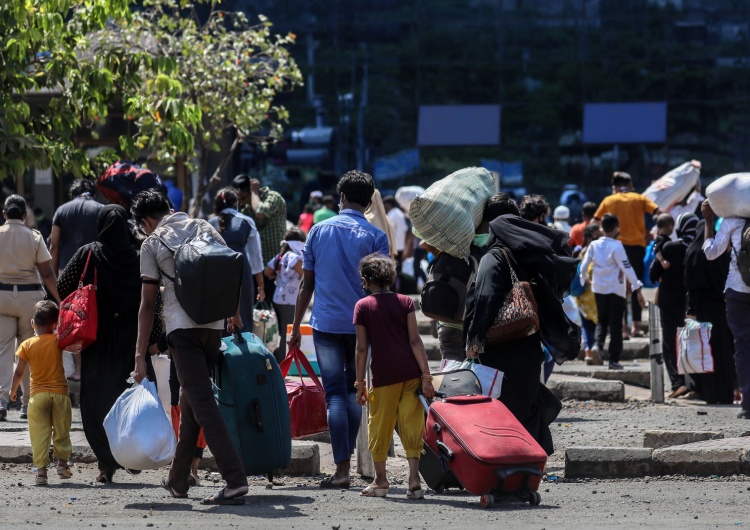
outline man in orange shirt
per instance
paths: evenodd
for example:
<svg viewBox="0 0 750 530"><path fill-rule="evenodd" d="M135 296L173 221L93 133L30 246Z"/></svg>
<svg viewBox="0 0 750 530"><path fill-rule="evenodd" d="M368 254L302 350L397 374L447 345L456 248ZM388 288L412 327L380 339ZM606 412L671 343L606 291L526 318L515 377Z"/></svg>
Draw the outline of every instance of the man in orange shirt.
<svg viewBox="0 0 750 530"><path fill-rule="evenodd" d="M634 191L631 175L624 172L614 172L612 179L612 187L613 193L602 201L594 216L599 221L607 212L616 215L620 223L620 234L618 238L623 244L629 261L637 275L639 280L643 281L645 251L647 244L647 233L645 223L645 215L650 214L656 217L660 212L657 205L646 197ZM639 326L641 319L641 308L636 296L637 293L632 293L632 326L631 335L636 336L642 336Z"/></svg>

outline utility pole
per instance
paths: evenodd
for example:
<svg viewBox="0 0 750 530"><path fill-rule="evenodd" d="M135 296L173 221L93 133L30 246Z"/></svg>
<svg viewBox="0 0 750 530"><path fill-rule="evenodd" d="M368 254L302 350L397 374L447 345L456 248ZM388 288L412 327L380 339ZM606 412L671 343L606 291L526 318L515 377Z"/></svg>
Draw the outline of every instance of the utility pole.
<svg viewBox="0 0 750 530"><path fill-rule="evenodd" d="M364 112L368 102L368 90L369 74L368 55L366 43L360 43L360 47L364 53L362 85L362 89L358 114L357 127L357 169L364 170L367 163L367 155L364 136Z"/></svg>

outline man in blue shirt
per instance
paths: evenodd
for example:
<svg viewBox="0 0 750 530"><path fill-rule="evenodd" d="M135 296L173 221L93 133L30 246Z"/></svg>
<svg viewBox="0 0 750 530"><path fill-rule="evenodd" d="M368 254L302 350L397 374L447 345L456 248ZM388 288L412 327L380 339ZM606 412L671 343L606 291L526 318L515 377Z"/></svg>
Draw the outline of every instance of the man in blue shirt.
<svg viewBox="0 0 750 530"><path fill-rule="evenodd" d="M343 175L337 185L340 201L340 214L314 225L309 234L304 251L303 280L298 297L289 345L300 344L300 324L315 292L315 302L310 321L317 358L326 395L329 428L334 458L337 468L334 475L323 480L320 486L326 488L348 488L350 484L350 460L354 450L361 419L361 406L357 404L354 383L356 379L355 354L356 338L353 317L354 306L364 295L358 268L361 259L372 253L389 254L389 243L386 234L368 222L364 215L375 189L373 178L368 174L354 170Z"/></svg>

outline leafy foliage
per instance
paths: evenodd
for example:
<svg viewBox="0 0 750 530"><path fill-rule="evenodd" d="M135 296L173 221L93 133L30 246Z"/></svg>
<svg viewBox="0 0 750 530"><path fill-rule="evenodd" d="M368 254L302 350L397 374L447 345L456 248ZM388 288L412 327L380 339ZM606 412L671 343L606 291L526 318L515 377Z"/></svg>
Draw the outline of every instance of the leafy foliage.
<svg viewBox="0 0 750 530"><path fill-rule="evenodd" d="M83 36L103 28L110 20L125 21L130 17L129 0L4 0L0 5L0 178L17 177L27 168L33 165L42 168L51 167L58 173L70 169L78 178L89 171L88 158L73 144L73 134L77 128L93 124L108 113L108 104L116 93L116 86L134 82L135 72L127 68L115 68L94 57L81 55L80 50L87 40ZM48 104L35 105L34 100L49 98Z"/></svg>
<svg viewBox="0 0 750 530"><path fill-rule="evenodd" d="M269 141L279 135L288 116L286 109L273 103L275 96L301 83L301 74L286 48L294 43L295 35L272 36L270 22L262 16L259 24L251 25L244 14L219 10L219 0L199 1L200 6L186 0L144 0L142 9L132 10L131 0L6 0L0 4L0 177L20 175L27 167L52 168L57 173L71 171L77 178L94 172L100 160L92 163L74 141L76 131L99 124L113 109L121 109L136 131L119 137L119 156L134 159L142 152L166 165L181 157L205 177L209 151L221 151L226 161L232 152L221 148L227 133L235 133L239 141Z"/></svg>
<svg viewBox="0 0 750 530"><path fill-rule="evenodd" d="M218 181L219 173L241 141L266 143L279 136L289 115L284 107L273 103L279 93L290 90L301 83L301 74L286 47L294 44L295 35L278 36L271 33L271 22L261 15L259 24L251 25L244 13L223 11L218 1L210 2L208 15L202 17L197 5L184 0L146 0L143 10L134 12L132 18L125 23L101 33L99 46L105 55L140 54L146 59L140 63L141 85L125 87L123 97L126 116L134 119L138 131L134 136L121 139L121 149L126 152L145 148L163 164L174 164L178 156L185 157L189 166L197 170L202 178L207 176L209 152L222 152L222 162L211 183ZM228 150L221 146L230 133L237 139ZM160 64L162 68L154 71L152 64Z"/></svg>

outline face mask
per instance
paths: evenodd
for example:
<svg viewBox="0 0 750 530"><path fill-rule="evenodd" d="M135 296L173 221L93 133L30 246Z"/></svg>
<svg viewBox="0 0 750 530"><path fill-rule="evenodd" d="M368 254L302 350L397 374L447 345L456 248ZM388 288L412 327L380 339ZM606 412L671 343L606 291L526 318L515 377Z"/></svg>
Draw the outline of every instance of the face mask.
<svg viewBox="0 0 750 530"><path fill-rule="evenodd" d="M485 233L483 234L475 234L473 241L474 246L483 247L487 246L490 234L489 233Z"/></svg>

